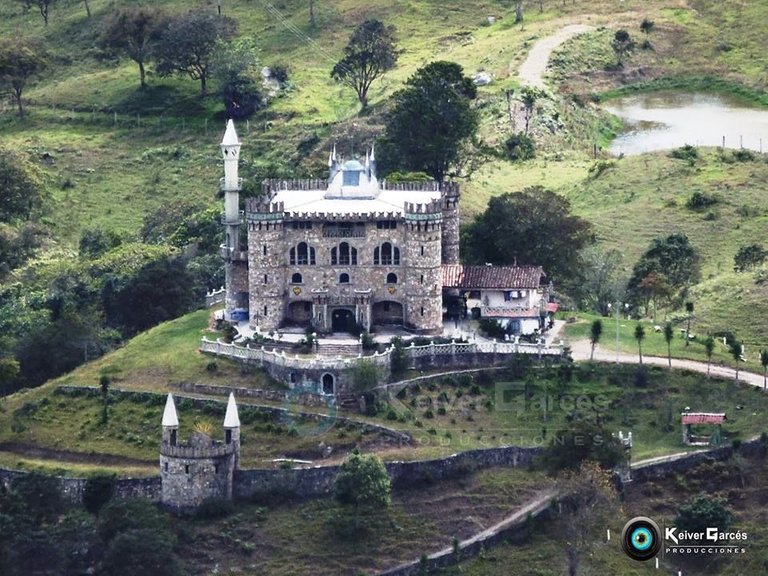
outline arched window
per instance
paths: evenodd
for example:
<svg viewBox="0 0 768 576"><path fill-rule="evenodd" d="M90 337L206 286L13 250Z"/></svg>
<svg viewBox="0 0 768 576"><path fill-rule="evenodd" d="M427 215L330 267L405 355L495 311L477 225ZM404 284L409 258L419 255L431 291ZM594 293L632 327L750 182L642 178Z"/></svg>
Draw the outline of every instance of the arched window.
<svg viewBox="0 0 768 576"><path fill-rule="evenodd" d="M347 284L350 282L350 278L349 274L345 273L341 273L339 277L339 283L342 284Z"/></svg>
<svg viewBox="0 0 768 576"><path fill-rule="evenodd" d="M302 275L299 273L293 273L291 279L291 283L296 284L301 284L303 281Z"/></svg>
<svg viewBox="0 0 768 576"><path fill-rule="evenodd" d="M394 248L390 242L384 242L381 246L374 249L374 265L400 265L400 253L399 248L395 247Z"/></svg>
<svg viewBox="0 0 768 576"><path fill-rule="evenodd" d="M357 265L357 250L346 242L342 242L339 246L331 249L331 265Z"/></svg>
<svg viewBox="0 0 768 576"><path fill-rule="evenodd" d="M315 265L315 248L308 246L306 242L300 242L295 248L291 248L289 254L289 260L291 265Z"/></svg>
<svg viewBox="0 0 768 576"><path fill-rule="evenodd" d="M389 273L386 278L386 283L389 284L396 284L398 280L397 275L393 273Z"/></svg>

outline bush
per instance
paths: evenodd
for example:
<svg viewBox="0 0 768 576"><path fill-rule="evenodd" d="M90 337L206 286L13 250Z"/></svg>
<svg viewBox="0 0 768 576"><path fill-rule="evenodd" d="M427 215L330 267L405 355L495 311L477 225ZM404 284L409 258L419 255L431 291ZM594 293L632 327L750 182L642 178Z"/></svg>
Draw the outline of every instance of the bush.
<svg viewBox="0 0 768 576"><path fill-rule="evenodd" d="M273 65L270 69L271 77L275 80L282 86L288 81L289 77L289 69L287 65L280 63L278 63Z"/></svg>
<svg viewBox="0 0 768 576"><path fill-rule="evenodd" d="M734 257L734 270L737 272L742 272L747 271L763 263L768 257L768 252L759 244L755 243L750 245L740 247L735 256Z"/></svg>
<svg viewBox="0 0 768 576"><path fill-rule="evenodd" d="M508 137L504 143L504 154L506 158L512 161L523 161L535 158L535 146L533 138L521 132Z"/></svg>
<svg viewBox="0 0 768 576"><path fill-rule="evenodd" d="M686 207L692 210L700 210L714 205L720 202L718 198L696 190L689 198L686 202Z"/></svg>
<svg viewBox="0 0 768 576"><path fill-rule="evenodd" d="M697 148L691 145L686 144L682 147L675 149L670 152L670 157L677 159L685 160L689 162L689 164L693 164L699 157Z"/></svg>
<svg viewBox="0 0 768 576"><path fill-rule="evenodd" d="M679 508L674 524L681 530L686 530L694 532L704 531L709 527L715 527L724 532L730 525L733 518L732 513L726 508L724 499L712 497L702 493L691 499Z"/></svg>
<svg viewBox="0 0 768 576"><path fill-rule="evenodd" d="M736 161L743 162L749 162L754 161L756 157L755 153L748 149L738 149L733 152L733 156Z"/></svg>

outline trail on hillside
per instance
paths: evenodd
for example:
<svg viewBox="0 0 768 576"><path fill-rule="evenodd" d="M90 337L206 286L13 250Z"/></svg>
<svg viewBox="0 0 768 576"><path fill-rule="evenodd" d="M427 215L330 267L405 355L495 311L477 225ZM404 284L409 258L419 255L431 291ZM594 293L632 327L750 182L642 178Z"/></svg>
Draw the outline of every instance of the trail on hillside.
<svg viewBox="0 0 768 576"><path fill-rule="evenodd" d="M545 87L543 76L545 72L552 52L558 47L568 40L576 36L595 29L593 27L581 24L574 24L565 26L552 35L545 38L535 43L524 63L520 67L518 75L523 83L534 87L543 88Z"/></svg>

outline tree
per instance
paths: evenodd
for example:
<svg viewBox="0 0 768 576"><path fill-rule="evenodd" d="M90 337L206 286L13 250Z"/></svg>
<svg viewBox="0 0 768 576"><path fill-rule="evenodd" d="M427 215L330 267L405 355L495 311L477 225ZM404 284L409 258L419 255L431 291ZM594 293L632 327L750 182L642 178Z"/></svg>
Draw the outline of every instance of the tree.
<svg viewBox="0 0 768 576"><path fill-rule="evenodd" d="M227 44L220 44L214 54L211 68L213 77L218 81L220 93L226 109L227 117L235 120L248 118L265 105L264 99L255 78L260 78L260 72L256 55L257 48L252 41L245 39L240 39Z"/></svg>
<svg viewBox="0 0 768 576"><path fill-rule="evenodd" d="M734 270L737 272L745 272L763 263L768 257L768 251L765 250L761 244L757 243L740 247L739 249L734 257Z"/></svg>
<svg viewBox="0 0 768 576"><path fill-rule="evenodd" d="M89 0L83 0L84 6L86 10L87 17L90 18L92 17L91 8L90 10Z"/></svg>
<svg viewBox="0 0 768 576"><path fill-rule="evenodd" d="M375 18L365 21L356 28L344 50L344 57L335 64L331 72L331 76L338 81L345 83L354 89L363 110L368 107L368 93L372 82L394 67L398 56L396 48L395 31L394 26L387 26Z"/></svg>
<svg viewBox="0 0 768 576"><path fill-rule="evenodd" d="M740 341L733 339L729 346L729 350L736 364L736 368L735 379L738 383L740 364L742 358L744 349L743 345Z"/></svg>
<svg viewBox="0 0 768 576"><path fill-rule="evenodd" d="M475 137L479 124L479 115L471 106L471 102L477 95L476 87L470 78L464 76L462 67L455 63L438 61L421 68L406 82L406 87L393 96L393 106L387 115L385 136L377 152L381 152L380 163L390 170L425 172L441 183L454 171L458 172L461 161L466 159L466 147Z"/></svg>
<svg viewBox="0 0 768 576"><path fill-rule="evenodd" d="M680 531L704 532L709 528L718 528L721 532L726 530L732 524L733 514L728 510L724 499L710 496L702 493L690 499L678 509L678 513L673 523Z"/></svg>
<svg viewBox="0 0 768 576"><path fill-rule="evenodd" d="M24 110L22 96L24 90L29 82L36 77L47 67L48 63L46 54L40 45L36 42L24 39L16 39L12 40L5 40L0 43L0 89L9 89L17 105L19 117L24 118Z"/></svg>
<svg viewBox="0 0 768 576"><path fill-rule="evenodd" d="M764 371L764 391L767 387L768 381L768 350L765 349L760 352L760 362L763 367Z"/></svg>
<svg viewBox="0 0 768 576"><path fill-rule="evenodd" d="M617 63L618 67L623 67L625 58L634 48L635 44L630 35L626 30L620 28L615 34L611 45L617 57Z"/></svg>
<svg viewBox="0 0 768 576"><path fill-rule="evenodd" d="M645 18L642 22L640 26L640 30L647 35L650 34L651 31L654 27L654 21Z"/></svg>
<svg viewBox="0 0 768 576"><path fill-rule="evenodd" d="M671 369L672 365L671 362L671 344L673 340L674 336L674 330L672 324L669 322L667 322L664 327L664 338L667 344L668 350L668 358L669 368Z"/></svg>
<svg viewBox="0 0 768 576"><path fill-rule="evenodd" d="M314 7L314 0L309 0L309 6L310 22L310 26L314 28L316 24L316 21Z"/></svg>
<svg viewBox="0 0 768 576"><path fill-rule="evenodd" d="M661 280L673 290L682 290L698 281L700 274L700 257L697 251L690 243L686 235L677 233L662 238L656 238L650 243L649 247L634 266L627 288L631 298L637 303L646 302L646 309L651 297L658 298L667 291Z"/></svg>
<svg viewBox="0 0 768 576"><path fill-rule="evenodd" d="M592 227L589 222L571 213L570 204L566 198L538 186L518 192L502 194L491 199L486 210L462 230L462 249L468 263L511 264L516 261L518 265L541 265L548 278L560 283L569 279L577 285L582 273L581 255L582 249L593 241Z"/></svg>
<svg viewBox="0 0 768 576"><path fill-rule="evenodd" d="M639 353L639 363L642 367L643 362L642 361L642 342L645 337L645 331L642 325L638 323L635 328L634 333L634 337L638 343Z"/></svg>
<svg viewBox="0 0 768 576"><path fill-rule="evenodd" d="M612 436L601 424L588 420L577 420L571 426L556 433L542 453L542 464L550 475L554 475L563 470L578 470L584 461L593 461L608 470L626 461L626 453L620 441Z"/></svg>
<svg viewBox="0 0 768 576"><path fill-rule="evenodd" d="M581 278L572 296L578 299L584 309L590 309L601 315L610 315L613 302L624 299L624 287L619 275L623 258L622 252L614 249L606 251L595 245L590 245L583 249L579 257L581 264Z"/></svg>
<svg viewBox="0 0 768 576"><path fill-rule="evenodd" d="M685 347L689 346L691 336L690 333L690 328L691 320L693 316L695 307L694 302L690 301L686 301L685 307L687 318L686 336Z"/></svg>
<svg viewBox="0 0 768 576"><path fill-rule="evenodd" d="M96 516L104 506L112 499L115 490L116 476L113 474L98 474L87 479L83 492L83 505L87 511Z"/></svg>
<svg viewBox="0 0 768 576"><path fill-rule="evenodd" d="M365 512L372 513L386 509L390 503L390 497L391 485L386 468L380 458L375 455L362 455L356 448L341 466L333 485L334 497L339 503L352 509L355 526L358 526L360 513Z"/></svg>
<svg viewBox="0 0 768 576"><path fill-rule="evenodd" d="M707 376L710 377L710 372L711 362L715 346L715 342L714 337L710 336L705 340L704 344L708 362L707 363Z"/></svg>
<svg viewBox="0 0 768 576"><path fill-rule="evenodd" d="M157 72L162 76L168 76L175 73L188 75L192 79L200 81L200 92L202 97L207 94L207 84L211 71L213 55L218 44L233 37L236 29L234 20L205 12L197 11L174 17L163 30L155 49L156 65Z"/></svg>
<svg viewBox="0 0 768 576"><path fill-rule="evenodd" d="M530 86L525 86L521 92L521 98L523 105L525 125L524 135L525 133L526 137L529 133L530 120L532 119L537 100L542 96L542 92L538 89Z"/></svg>
<svg viewBox="0 0 768 576"><path fill-rule="evenodd" d="M561 475L557 480L557 487L561 496L557 503L557 529L564 547L569 576L578 575L581 558L586 555L590 555L595 545L594 531L599 526L604 526L617 511L617 494L611 478L611 474L592 461L584 461L579 468Z"/></svg>
<svg viewBox="0 0 768 576"><path fill-rule="evenodd" d="M378 384L379 375L379 371L377 367L373 362L366 360L360 360L354 365L353 374L354 387L359 393L370 389Z"/></svg>
<svg viewBox="0 0 768 576"><path fill-rule="evenodd" d="M159 40L165 19L163 13L156 9L148 7L132 7L114 12L107 22L100 39L100 44L105 47L113 48L125 53L130 58L138 64L140 76L140 85L142 89L146 88L146 78L145 65L150 59L154 45Z"/></svg>
<svg viewBox="0 0 768 576"><path fill-rule="evenodd" d="M9 222L19 219L28 220L39 210L42 204L42 179L39 172L32 164L15 152L0 147L0 222Z"/></svg>
<svg viewBox="0 0 768 576"><path fill-rule="evenodd" d="M34 7L38 9L44 21L44 25L47 27L49 19L49 12L50 8L54 6L57 2L57 0L16 0L23 3L27 9Z"/></svg>
<svg viewBox="0 0 768 576"><path fill-rule="evenodd" d="M523 8L523 0L515 0L515 23L522 23L524 19Z"/></svg>
<svg viewBox="0 0 768 576"><path fill-rule="evenodd" d="M591 348L590 361L593 360L595 348L599 341L601 337L603 330L603 325L601 319L597 319L592 322L590 330L590 338Z"/></svg>

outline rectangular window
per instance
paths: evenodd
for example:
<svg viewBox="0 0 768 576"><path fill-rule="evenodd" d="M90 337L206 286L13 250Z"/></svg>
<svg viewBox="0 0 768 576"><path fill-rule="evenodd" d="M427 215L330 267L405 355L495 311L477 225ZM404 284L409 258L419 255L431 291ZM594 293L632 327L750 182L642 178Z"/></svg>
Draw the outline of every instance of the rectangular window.
<svg viewBox="0 0 768 576"><path fill-rule="evenodd" d="M189 474L190 470L190 466L189 465L185 465L185 474Z"/></svg>
<svg viewBox="0 0 768 576"><path fill-rule="evenodd" d="M291 224L292 229L297 230L308 230L312 229L312 222L306 221L293 221Z"/></svg>
<svg viewBox="0 0 768 576"><path fill-rule="evenodd" d="M424 277L423 273L420 277L420 283L423 284L424 284Z"/></svg>
<svg viewBox="0 0 768 576"><path fill-rule="evenodd" d="M219 473L219 464L215 464L214 467L214 473L217 474Z"/></svg>
<svg viewBox="0 0 768 576"><path fill-rule="evenodd" d="M424 316L424 309L425 308L421 307L421 316Z"/></svg>
<svg viewBox="0 0 768 576"><path fill-rule="evenodd" d="M512 292L510 291L504 291L504 300L506 301L510 301L512 298Z"/></svg>
<svg viewBox="0 0 768 576"><path fill-rule="evenodd" d="M169 468L168 462L165 462L164 465L164 470L167 472Z"/></svg>
<svg viewBox="0 0 768 576"><path fill-rule="evenodd" d="M425 252L423 244L420 248L420 252L421 256L424 256Z"/></svg>
<svg viewBox="0 0 768 576"><path fill-rule="evenodd" d="M268 284L268 275L266 274L264 274L264 283L265 285Z"/></svg>
<svg viewBox="0 0 768 576"><path fill-rule="evenodd" d="M263 255L266 256L267 254L267 246L265 243L263 246Z"/></svg>
<svg viewBox="0 0 768 576"><path fill-rule="evenodd" d="M396 229L397 227L397 222L392 220L386 220L384 221L377 221L377 229Z"/></svg>
<svg viewBox="0 0 768 576"><path fill-rule="evenodd" d="M264 306L263 312L263 316L266 317L268 316L268 310L267 306Z"/></svg>

